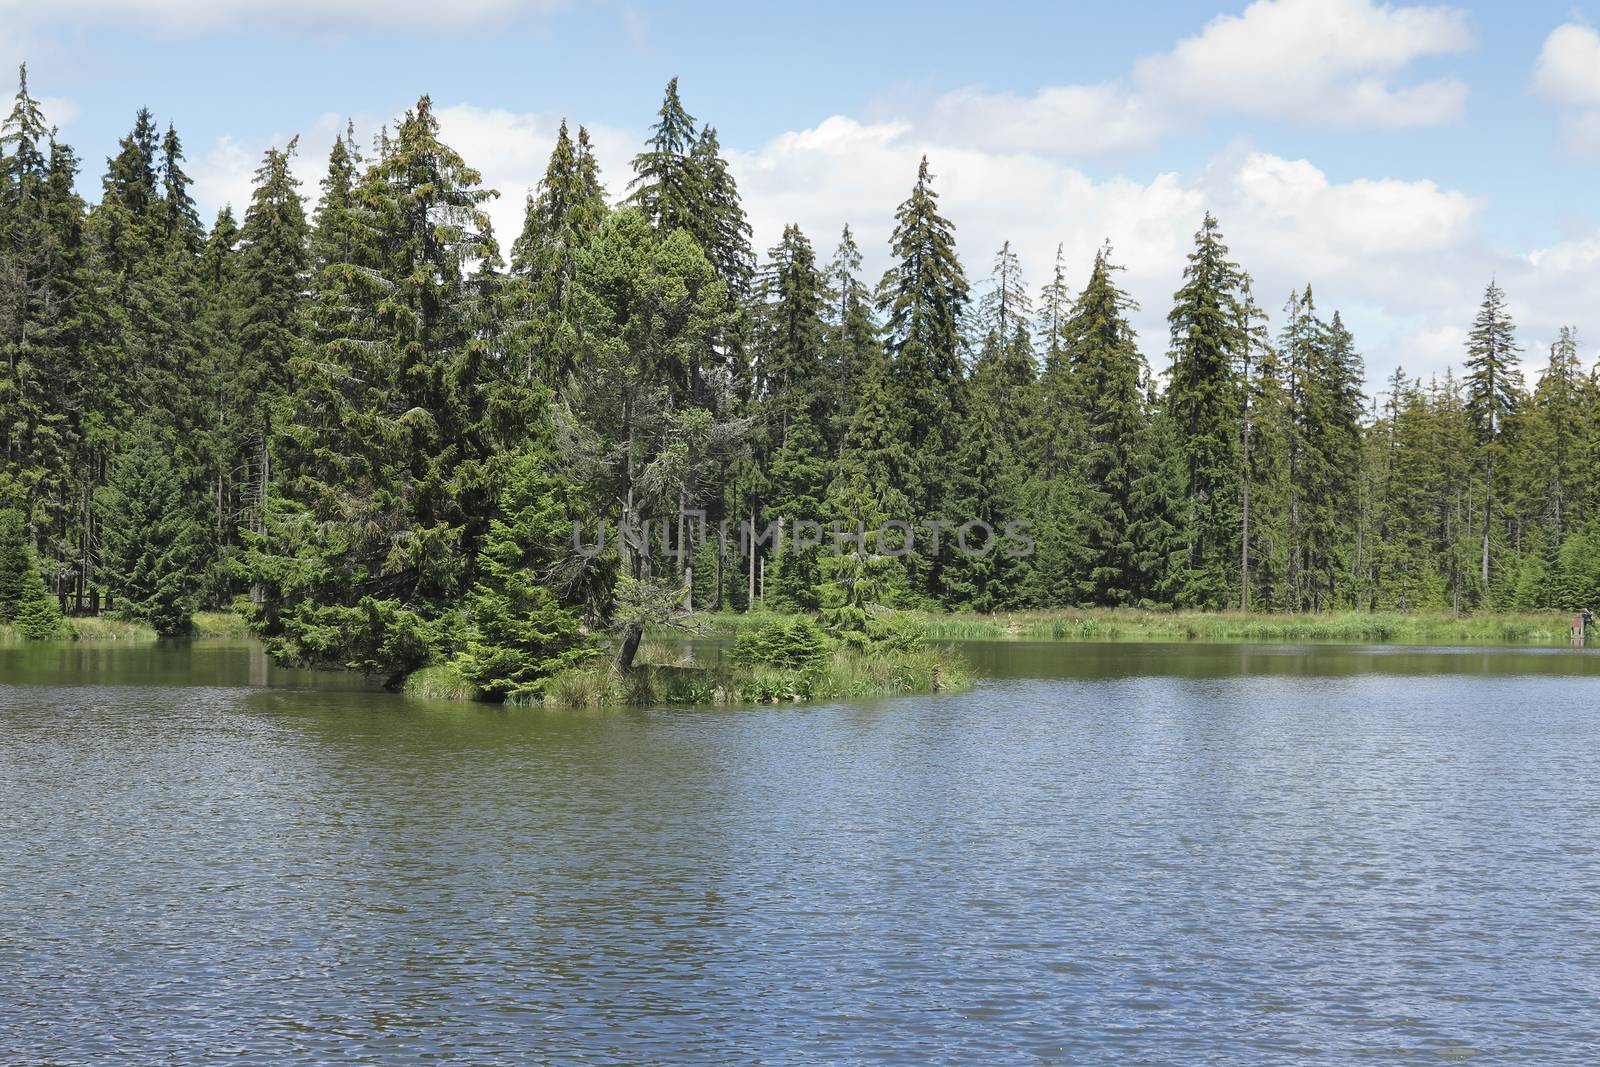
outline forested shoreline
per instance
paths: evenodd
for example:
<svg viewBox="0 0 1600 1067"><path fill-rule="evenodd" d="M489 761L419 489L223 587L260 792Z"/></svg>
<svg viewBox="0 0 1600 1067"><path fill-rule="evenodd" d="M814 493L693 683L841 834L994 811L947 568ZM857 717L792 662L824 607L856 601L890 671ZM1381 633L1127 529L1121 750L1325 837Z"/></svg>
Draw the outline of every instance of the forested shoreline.
<svg viewBox="0 0 1600 1067"><path fill-rule="evenodd" d="M607 633L628 669L647 628L696 611L765 608L815 615L814 649L910 651L916 640L880 607L990 612L1077 607L1140 607L1297 613L1569 610L1600 599L1600 377L1582 366L1572 327L1545 353L1523 353L1502 292L1489 283L1457 372L1423 381L1399 371L1369 398L1357 338L1303 286L1271 317L1211 215L1201 220L1160 341L1135 337L1112 243L1030 287L1009 244L964 266L926 159L896 213L887 274L867 280L853 234L807 235L791 225L759 256L715 128L690 116L673 81L629 176L601 175L584 127L561 126L544 179L530 191L520 234L494 235L479 174L443 141L428 97L365 146L349 131L334 142L318 190L302 189L290 170L296 140L264 153L249 203L204 223L193 202L179 134L142 109L105 168L96 203L76 191L84 164L47 124L24 74L0 139L0 619L44 637L60 628L59 603L105 590L123 615L179 635L196 609L237 608L278 657L394 678L445 663L488 698L537 696L551 677L589 665ZM902 527L932 522L1027 528L1031 553L905 551ZM803 519L862 533L839 550L698 536L701 525L791 529ZM612 524L619 534L600 552L575 548L572 530ZM1156 374L1140 344L1164 343L1170 367Z"/></svg>

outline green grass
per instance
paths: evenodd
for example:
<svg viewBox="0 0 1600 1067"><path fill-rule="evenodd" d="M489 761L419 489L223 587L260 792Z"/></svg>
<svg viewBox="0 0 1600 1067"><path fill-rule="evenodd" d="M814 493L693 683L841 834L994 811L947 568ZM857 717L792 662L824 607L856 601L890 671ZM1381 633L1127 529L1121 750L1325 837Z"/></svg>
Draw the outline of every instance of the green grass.
<svg viewBox="0 0 1600 1067"><path fill-rule="evenodd" d="M1340 642L1412 644L1447 643L1486 645L1564 645L1569 641L1568 613L1452 615L1448 613L1374 613L1354 612L1290 615L1268 613L1147 611L1132 609L1080 609L993 614L902 612L934 642L963 640ZM772 621L772 614L707 613L692 617L690 623L707 636L730 637Z"/></svg>
<svg viewBox="0 0 1600 1067"><path fill-rule="evenodd" d="M475 698L475 688L450 662L422 668L406 677L403 691L406 696L438 701L468 701Z"/></svg>
<svg viewBox="0 0 1600 1067"><path fill-rule="evenodd" d="M121 619L113 616L70 618L64 620L62 638L69 640L99 641L154 642L158 639L154 629L144 623ZM198 612L193 617L192 637L214 639L218 638L237 639L250 636L245 619L231 612ZM0 644L18 644L23 640L12 625L0 624Z"/></svg>
<svg viewBox="0 0 1600 1067"><path fill-rule="evenodd" d="M926 649L908 652L866 653L841 650L811 669L795 670L760 666L711 668L684 664L641 662L628 674L617 673L609 663L574 669L551 678L543 700L547 706L589 708L662 705L730 706L876 698L921 693L954 692L970 688L973 674L961 658L948 650Z"/></svg>

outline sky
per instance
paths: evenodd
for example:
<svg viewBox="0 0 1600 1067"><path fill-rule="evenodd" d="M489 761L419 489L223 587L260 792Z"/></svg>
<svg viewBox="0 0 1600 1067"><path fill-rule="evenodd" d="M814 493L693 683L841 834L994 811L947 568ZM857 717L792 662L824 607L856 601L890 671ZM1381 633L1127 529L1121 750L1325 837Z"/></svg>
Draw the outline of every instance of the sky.
<svg viewBox="0 0 1600 1067"><path fill-rule="evenodd" d="M202 214L244 206L261 152L300 136L296 169L312 196L336 132L352 120L363 142L425 92L431 95L447 138L501 195L490 212L507 247L563 117L590 127L611 196L625 194L629 166L674 75L690 113L718 129L762 251L795 221L827 257L848 222L874 275L886 266L893 214L926 153L969 276L981 291L1001 242L1011 241L1034 288L1048 281L1059 246L1070 284L1083 282L1097 248L1108 240L1134 300L1141 346L1157 370L1166 364L1165 316L1201 217L1211 210L1276 326L1290 290L1311 284L1320 313L1339 311L1354 332L1375 391L1397 366L1424 379L1460 362L1468 326L1491 278L1506 291L1532 378L1562 324L1576 325L1590 366L1600 346L1600 48L1600 34L1571 3L1384 4L1375 0L1260 0L1222 5L1156 0L1112 5L1052 2L871 4L816 0L804 5L529 0L0 0L0 63L28 62L30 87L85 162L84 193L96 199L103 163L142 105L180 132Z"/></svg>

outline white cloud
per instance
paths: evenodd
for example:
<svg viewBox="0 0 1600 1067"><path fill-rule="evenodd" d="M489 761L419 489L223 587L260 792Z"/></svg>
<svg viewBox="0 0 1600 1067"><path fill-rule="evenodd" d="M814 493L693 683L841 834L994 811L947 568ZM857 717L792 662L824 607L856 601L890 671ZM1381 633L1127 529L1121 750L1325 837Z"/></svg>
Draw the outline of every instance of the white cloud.
<svg viewBox="0 0 1600 1067"><path fill-rule="evenodd" d="M1255 115L1320 125L1393 127L1436 124L1460 117L1466 87L1452 78L1395 86L1391 80L1421 58L1463 52L1473 44L1463 11L1444 7L1393 7L1368 0L1256 0L1242 14L1217 16L1197 35L1184 40L1169 52L1140 60L1133 77L1141 92L1179 108Z"/></svg>
<svg viewBox="0 0 1600 1067"><path fill-rule="evenodd" d="M942 95L930 110L927 125L953 141L981 144L994 150L1038 150L1089 155L1139 148L1156 140L1167 126L1167 116L1118 84L1047 87L1030 97L966 88Z"/></svg>
<svg viewBox="0 0 1600 1067"><path fill-rule="evenodd" d="M500 195L486 205L504 254L508 252L523 223L526 196L543 176L562 116L551 113L519 113L497 108L481 108L465 103L438 109L442 137L482 174L485 186L498 190ZM640 138L635 134L606 127L590 127L590 134L608 193L614 199L620 198L632 173L629 166ZM577 123L569 123L570 134L577 136Z"/></svg>
<svg viewBox="0 0 1600 1067"><path fill-rule="evenodd" d="M558 114L517 112L459 104L436 108L443 139L482 175L484 185L500 193L485 206L504 254L522 226L525 198L543 175L561 118ZM249 201L254 174L267 147L285 145L293 133L282 133L256 146L246 147L231 137L221 137L189 161L196 201L207 218L228 203L241 220ZM304 126L293 168L309 207L314 206L332 142L345 128L347 119L328 112ZM593 127L589 130L609 193L616 199L624 192L638 136L606 127ZM354 116L358 142L364 149L381 123L394 120Z"/></svg>
<svg viewBox="0 0 1600 1067"><path fill-rule="evenodd" d="M80 109L74 101L65 98L52 96L40 98L38 104L47 124L52 127L61 128L69 125L80 115Z"/></svg>
<svg viewBox="0 0 1600 1067"><path fill-rule="evenodd" d="M1600 33L1588 25L1574 22L1560 25L1546 37L1535 65L1531 86L1534 92L1563 106L1562 128L1567 147L1575 153L1588 154L1600 152Z"/></svg>
<svg viewBox="0 0 1600 1067"><path fill-rule="evenodd" d="M1558 27L1549 34L1543 44L1535 66L1533 85L1538 93L1560 103L1585 107L1600 107L1600 35L1592 27L1577 23L1568 23Z"/></svg>
<svg viewBox="0 0 1600 1067"><path fill-rule="evenodd" d="M223 206L230 206L237 220L241 220L250 199L253 174L259 164L261 153L248 151L232 137L222 137L189 161L188 168L193 183L192 191L199 209L208 223ZM303 187L305 178L299 174Z"/></svg>
<svg viewBox="0 0 1600 1067"><path fill-rule="evenodd" d="M0 0L0 15L18 21L69 20L130 22L145 25L153 23L170 32L195 33L244 25L327 29L354 26L366 28L423 28L442 29L529 14L545 14L562 5L565 0L456 0L448 5L424 0L55 0L44 8L29 0Z"/></svg>
<svg viewBox="0 0 1600 1067"><path fill-rule="evenodd" d="M1453 77L1402 83L1400 79L1417 60L1467 51L1473 40L1463 12L1447 7L1392 7L1369 0L1256 0L1239 15L1221 15L1167 52L1139 59L1125 79L1098 84L1050 86L1028 97L970 87L940 96L930 108L924 124L931 129L996 150L1027 150L1083 155L1137 148L1152 143L1163 134L1206 114L1244 115L1315 126L1391 128L1437 125L1461 118L1467 87Z"/></svg>
<svg viewBox="0 0 1600 1067"><path fill-rule="evenodd" d="M1142 346L1156 368L1164 367L1167 333L1164 319L1200 221L1207 209L1218 216L1234 257L1254 278L1257 298L1276 321L1289 290L1311 283L1323 313L1341 309L1367 359L1370 384L1375 390L1397 364L1425 377L1461 363L1464 332L1491 276L1507 290L1532 370L1562 324L1585 312L1600 281L1600 232L1532 252L1505 251L1490 244L1481 227L1483 201L1432 181L1378 177L1336 182L1312 162L1239 147L1226 149L1199 172L1096 179L1066 162L1038 153L984 150L902 122L868 123L838 115L731 157L761 251L775 244L785 223L797 222L827 258L843 225L849 222L865 254L871 282L885 266L894 209L910 189L920 155L928 153L942 212L956 223L960 255L979 287L1001 242L1011 241L1033 286L1047 280L1058 241L1064 245L1069 282L1080 285L1099 243L1110 238L1125 287L1143 306L1134 318Z"/></svg>
<svg viewBox="0 0 1600 1067"><path fill-rule="evenodd" d="M798 222L826 258L847 222L858 236L871 282L888 263L887 245L895 208L908 192L921 154L928 153L943 213L955 222L962 260L979 287L1001 242L1012 241L1034 286L1047 279L1058 242L1064 244L1070 283L1080 284L1097 247L1109 237L1127 289L1143 305L1135 319L1143 348L1157 368L1164 365L1166 313L1201 217L1208 209L1218 216L1235 259L1252 272L1258 299L1275 318L1290 290L1311 282L1322 310L1343 309L1368 360L1369 380L1375 390L1397 363L1424 376L1460 363L1462 334L1491 275L1507 289L1532 364L1568 317L1587 308L1600 280L1600 231L1526 253L1504 253L1489 246L1480 230L1483 202L1431 181L1376 177L1336 182L1312 162L1234 145L1197 172L1097 179L1068 163L1040 153L986 150L903 122L867 122L835 115L808 129L783 133L751 151L729 152L762 253L779 239L784 224ZM504 249L520 229L525 196L542 175L560 116L454 104L438 109L443 135L502 195L488 208ZM192 160L197 199L208 214L228 200L241 216L263 148L223 138ZM621 199L641 132L602 127L592 131L609 193ZM345 120L326 114L308 123L295 169L308 196L315 196L329 146ZM358 116L358 134L365 144L379 122Z"/></svg>

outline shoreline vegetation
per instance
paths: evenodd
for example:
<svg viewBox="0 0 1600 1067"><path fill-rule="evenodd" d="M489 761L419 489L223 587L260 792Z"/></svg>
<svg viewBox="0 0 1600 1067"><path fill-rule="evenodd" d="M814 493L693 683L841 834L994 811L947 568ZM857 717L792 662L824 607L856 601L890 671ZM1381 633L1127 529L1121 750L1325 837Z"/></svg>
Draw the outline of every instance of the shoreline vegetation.
<svg viewBox="0 0 1600 1067"><path fill-rule="evenodd" d="M1003 640L1042 641L1172 641L1357 642L1400 645L1442 642L1507 646L1552 646L1569 644L1570 613L1487 613L1457 616L1446 612L1345 612L1318 614L1158 611L1089 608L992 613L900 612L932 642ZM727 639L792 616L776 611L698 613L690 617L682 630L651 633L658 640L642 647L639 658L647 664L672 639ZM152 642L158 639L154 628L146 623L105 616L66 619L60 640ZM241 639L251 637L247 620L230 611L195 612L190 639ZM24 640L13 625L0 623L0 645L20 644Z"/></svg>
<svg viewBox="0 0 1600 1067"><path fill-rule="evenodd" d="M107 642L152 643L160 639L154 626L146 622L112 616L68 617L61 620L60 631L53 640ZM235 613L227 611L201 611L190 616L192 626L189 632L177 639L243 639L252 637L247 620ZM0 646L19 645L30 641L14 624L0 623Z"/></svg>
<svg viewBox="0 0 1600 1067"><path fill-rule="evenodd" d="M1570 644L1570 613L1491 613L1454 615L1448 612L1343 612L1303 614L1144 610L1119 608L1084 608L990 613L909 611L896 613L932 642L1007 640L1073 642L1109 641L1148 642L1309 642L1411 645L1441 643L1518 647L1545 647ZM773 612L735 613L694 614L687 623L691 631L706 638L728 638L785 617Z"/></svg>
<svg viewBox="0 0 1600 1067"><path fill-rule="evenodd" d="M1338 313L1297 283L1274 319L1207 213L1172 284L1167 337L1139 338L1113 246L1058 250L1042 286L1026 284L1019 253L1003 240L984 279L970 275L925 156L877 254L842 224L831 257L794 223L760 256L717 126L690 115L673 78L631 172L602 177L584 126L558 129L544 175L528 193L520 230L494 235L481 174L451 146L426 94L364 147L347 124L313 190L296 178L296 140L265 150L242 214L200 219L177 130L140 108L89 203L79 156L53 135L23 71L0 133L0 231L8 234L0 300L11 355L0 366L0 614L11 639L127 640L242 630L192 610L233 606L277 663L359 673L389 687L515 703L771 702L948 690L969 678L941 647L959 639L1449 642L1554 645L1566 640L1565 612L1600 603L1600 378L1565 327L1530 387L1506 294L1490 282L1455 367L1428 382L1399 370L1372 396L1359 344ZM759 613L706 625L733 638L710 665L638 656L648 634L659 642L697 604ZM74 604L112 602L125 622L61 619L63 594Z"/></svg>
<svg viewBox="0 0 1600 1067"><path fill-rule="evenodd" d="M670 631L650 631L631 670L619 671L609 653L557 672L546 679L539 694L505 701L508 705L588 709L671 705L727 707L873 699L903 695L960 692L972 688L975 672L949 644L960 641L1349 643L1407 645L1446 643L1506 647L1553 647L1569 644L1568 615L1553 613L1454 615L1447 613L1352 612L1293 615L1261 613L1082 609L997 613L883 612L883 617L908 638L855 648L832 641L810 616L772 611L698 613ZM419 699L470 702L484 697L453 660L421 667L406 678L400 692ZM60 640L147 643L158 641L155 629L144 622L104 617L66 619ZM230 612L203 612L193 615L192 639L250 639L249 620ZM725 646L712 662L702 662L689 641L717 641ZM0 647L25 642L14 626L0 624Z"/></svg>
<svg viewBox="0 0 1600 1067"><path fill-rule="evenodd" d="M546 683L541 697L506 701L506 705L572 709L674 705L727 707L809 703L959 692L970 689L975 676L959 655L945 648L882 652L836 650L817 663L801 667L697 662L689 650L668 643L650 642L641 647L636 664L627 672L618 671L608 658L555 674ZM475 689L451 662L423 668L409 676L402 691L407 696L436 701L474 701Z"/></svg>

